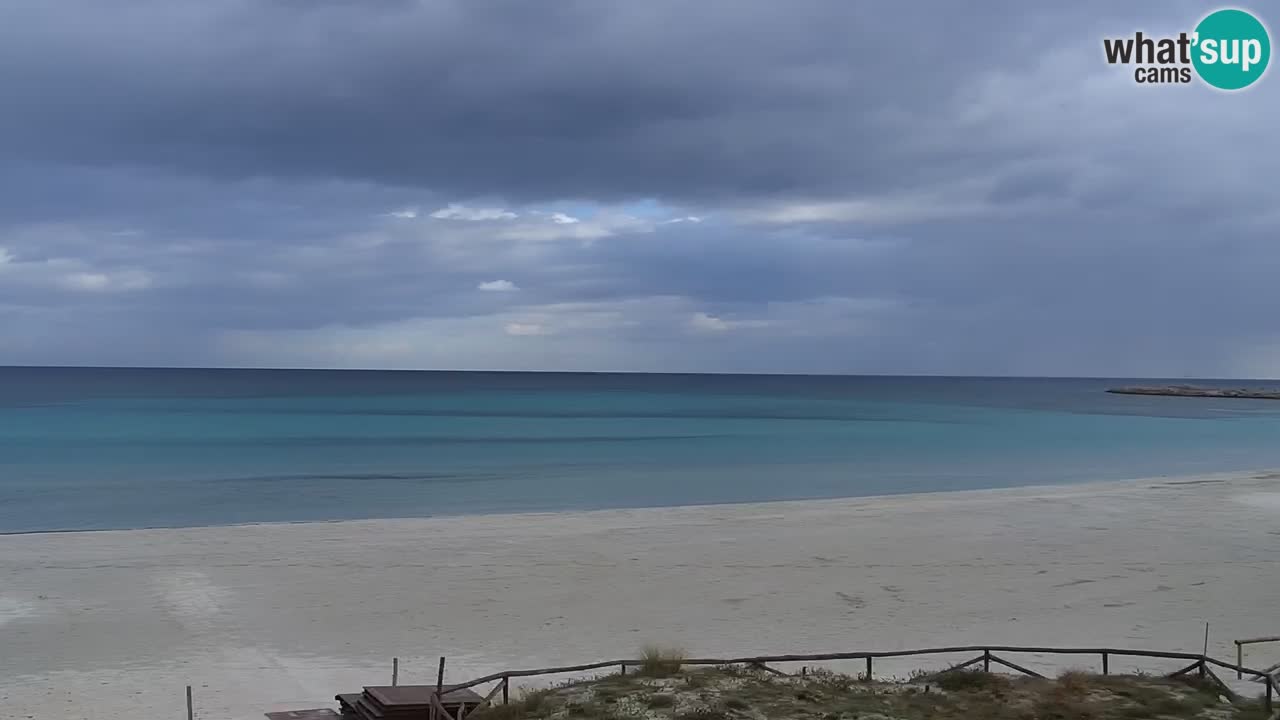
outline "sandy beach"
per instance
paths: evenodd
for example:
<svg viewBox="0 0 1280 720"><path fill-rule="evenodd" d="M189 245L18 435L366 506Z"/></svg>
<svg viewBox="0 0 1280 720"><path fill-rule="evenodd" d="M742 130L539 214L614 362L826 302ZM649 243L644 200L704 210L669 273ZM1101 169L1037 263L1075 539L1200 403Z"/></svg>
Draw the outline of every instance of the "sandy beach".
<svg viewBox="0 0 1280 720"><path fill-rule="evenodd" d="M460 680L499 669L633 656L644 642L673 643L699 655L892 649L966 643L1092 645L1199 651L1207 620L1212 655L1233 655L1232 639L1280 632L1275 600L1280 590L1280 473L1256 473L845 500L570 513L0 536L0 704L7 718L175 718L185 713L183 686L193 685L198 718L248 720L268 710L331 706L334 693L389 682L392 656L401 657L401 682L427 682L439 654L449 656L449 678ZM1259 646L1256 664L1280 659L1280 648Z"/></svg>

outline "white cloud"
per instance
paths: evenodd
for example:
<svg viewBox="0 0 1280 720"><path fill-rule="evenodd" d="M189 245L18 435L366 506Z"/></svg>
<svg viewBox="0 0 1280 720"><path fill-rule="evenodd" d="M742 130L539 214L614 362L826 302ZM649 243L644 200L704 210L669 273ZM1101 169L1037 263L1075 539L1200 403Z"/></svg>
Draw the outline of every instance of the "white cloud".
<svg viewBox="0 0 1280 720"><path fill-rule="evenodd" d="M108 276L102 273L86 272L77 272L64 275L58 279L58 285L66 289L93 291L106 289L110 282Z"/></svg>
<svg viewBox="0 0 1280 720"><path fill-rule="evenodd" d="M478 290L490 292L509 292L518 291L519 287L514 283L508 280L502 279L483 282L476 286Z"/></svg>
<svg viewBox="0 0 1280 720"><path fill-rule="evenodd" d="M143 290L153 286L153 274L147 271L133 268L117 269L100 269L82 259L69 257L52 257L20 260L8 247L0 246L0 272L6 276L6 282L19 286L35 288L54 288L75 292L119 292Z"/></svg>
<svg viewBox="0 0 1280 720"><path fill-rule="evenodd" d="M888 225L908 224L945 219L956 219L1009 213L1027 208L993 204L985 197L996 178L990 177L970 180L950 186L878 196L843 199L822 199L805 202L789 202L736 212L738 218L746 222L782 225L804 223L847 222Z"/></svg>
<svg viewBox="0 0 1280 720"><path fill-rule="evenodd" d="M581 220L556 213L548 216L550 222L535 222L519 223L506 228L499 233L498 237L509 240L537 242L544 242L560 240L579 240L587 243L596 240L627 232L652 232L654 227L653 223L622 213L601 213L588 220Z"/></svg>
<svg viewBox="0 0 1280 720"><path fill-rule="evenodd" d="M314 366L364 368L511 370L651 370L663 367L660 359L669 355L665 348L638 344L603 326L613 321L613 307L589 305L573 306L534 306L509 312L452 317L421 317L368 325L337 324L305 329L243 329L219 331L213 342L218 362L229 366L268 366L287 367Z"/></svg>
<svg viewBox="0 0 1280 720"><path fill-rule="evenodd" d="M499 220L508 220L516 218L517 214L508 210L500 208L480 208L468 207L460 204L453 203L430 214L432 218L441 219L469 221L473 222Z"/></svg>
<svg viewBox="0 0 1280 720"><path fill-rule="evenodd" d="M731 313L699 312L694 300L681 296L660 295L606 301L540 304L508 308L498 312L446 317L428 316L371 324L342 324L303 329L245 329L220 332L215 342L220 361L235 366L414 368L506 370L567 370L763 372L790 371L823 372L885 370L871 365L860 366L847 355L814 350L833 347L852 347L887 327L897 327L902 319L895 302L881 299L836 297L738 308ZM691 337L703 337L699 352L690 352ZM786 344L783 352L776 351L780 340Z"/></svg>
<svg viewBox="0 0 1280 720"><path fill-rule="evenodd" d="M665 221L661 224L691 223L695 224L703 222L703 218L696 216L687 216L670 219Z"/></svg>
<svg viewBox="0 0 1280 720"><path fill-rule="evenodd" d="M515 322L506 324L505 329L506 335L517 336L539 336L549 334L549 330L544 325L537 323L518 323Z"/></svg>
<svg viewBox="0 0 1280 720"><path fill-rule="evenodd" d="M67 290L89 292L109 292L142 290L151 286L153 280L148 272L135 270L114 272L103 272L81 271L66 273L57 278L56 285Z"/></svg>
<svg viewBox="0 0 1280 720"><path fill-rule="evenodd" d="M389 216L400 219L414 219L418 217L419 213L419 209L416 207L410 207L388 213Z"/></svg>

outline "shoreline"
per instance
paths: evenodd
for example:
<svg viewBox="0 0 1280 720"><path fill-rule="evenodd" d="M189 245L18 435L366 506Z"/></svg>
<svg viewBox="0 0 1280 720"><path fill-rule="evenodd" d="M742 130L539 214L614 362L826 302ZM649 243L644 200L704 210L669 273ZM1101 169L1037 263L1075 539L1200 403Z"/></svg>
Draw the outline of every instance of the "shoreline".
<svg viewBox="0 0 1280 720"><path fill-rule="evenodd" d="M435 515L266 521L201 525L162 525L118 528L50 529L23 531L0 531L0 539L26 536L118 533L313 525L338 525L346 523L441 521L474 518L551 518L560 516L639 511L678 511L708 508L847 503L904 498L927 498L935 496L961 496L972 494L1033 492L1070 488L1104 488L1146 482L1212 482L1242 478L1257 479L1280 478L1280 468L1263 467L1252 469L1204 473L1157 475L1118 479L1048 482L1025 485L879 494L754 501L730 501L675 505L651 505L517 512L444 513Z"/></svg>
<svg viewBox="0 0 1280 720"><path fill-rule="evenodd" d="M55 706L67 717L179 716L184 708L183 685L193 685L197 713L226 720L260 720L262 712L332 706L334 694L389 681L391 658L399 658L401 683L433 681L437 657L448 656L447 677L458 682L509 668L563 665L605 657L632 657L644 643L682 646L692 655L717 657L796 652L841 652L966 645L1109 646L1199 652L1206 622L1211 622L1210 655L1232 658L1231 639L1255 635L1274 623L1275 578L1280 576L1280 472L1256 471L839 499L615 510L8 535L0 538L0 690L14 715L43 717ZM1249 648L1245 665L1266 667L1280 648ZM1063 669L1058 659L1029 657L1025 663L1042 670ZM911 667L885 662L884 673L906 673Z"/></svg>

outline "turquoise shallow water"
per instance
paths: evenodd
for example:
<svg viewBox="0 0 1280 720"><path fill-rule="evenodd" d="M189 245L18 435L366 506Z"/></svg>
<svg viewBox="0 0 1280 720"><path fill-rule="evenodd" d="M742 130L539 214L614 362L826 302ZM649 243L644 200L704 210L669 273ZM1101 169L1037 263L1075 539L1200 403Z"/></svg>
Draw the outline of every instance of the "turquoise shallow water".
<svg viewBox="0 0 1280 720"><path fill-rule="evenodd" d="M871 495L1280 467L1280 402L1115 396L1104 388L1137 380L559 374L421 372L0 368L0 532L197 525L649 506ZM1230 386L1270 384L1244 381L1195 382Z"/></svg>

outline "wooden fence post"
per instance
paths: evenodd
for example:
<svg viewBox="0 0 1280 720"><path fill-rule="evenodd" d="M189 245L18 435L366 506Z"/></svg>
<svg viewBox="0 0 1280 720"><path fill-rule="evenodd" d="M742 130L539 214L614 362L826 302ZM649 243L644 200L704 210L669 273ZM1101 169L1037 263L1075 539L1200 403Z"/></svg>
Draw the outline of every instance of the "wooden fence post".
<svg viewBox="0 0 1280 720"><path fill-rule="evenodd" d="M433 714L436 714L436 707L443 708L442 696L443 692L444 666L446 658L442 655L439 659L436 692L436 701L433 705ZM439 720L447 720L447 718L443 718Z"/></svg>
<svg viewBox="0 0 1280 720"><path fill-rule="evenodd" d="M509 704L509 677L504 676L502 680L502 692L503 704L505 705Z"/></svg>
<svg viewBox="0 0 1280 720"><path fill-rule="evenodd" d="M865 677L866 681L871 682L873 675L872 676L873 669L873 659L870 655L866 659L866 673Z"/></svg>
<svg viewBox="0 0 1280 720"><path fill-rule="evenodd" d="M1101 654L1102 658L1102 673L1104 676L1109 674L1109 658L1108 653L1104 652Z"/></svg>
<svg viewBox="0 0 1280 720"><path fill-rule="evenodd" d="M1198 666L1198 676L1202 679L1206 677L1206 662L1202 659Z"/></svg>
<svg viewBox="0 0 1280 720"><path fill-rule="evenodd" d="M398 686L398 657L393 658L393 666L391 686Z"/></svg>
<svg viewBox="0 0 1280 720"><path fill-rule="evenodd" d="M1237 679L1243 679L1243 644L1237 639L1235 643L1237 647Z"/></svg>
<svg viewBox="0 0 1280 720"><path fill-rule="evenodd" d="M989 649L984 651L983 658L983 668L984 672L990 672L990 662L991 654Z"/></svg>
<svg viewBox="0 0 1280 720"><path fill-rule="evenodd" d="M194 716L192 692L192 688L189 684L186 688L186 698L187 716L188 720L193 720Z"/></svg>
<svg viewBox="0 0 1280 720"><path fill-rule="evenodd" d="M441 702L439 694L434 694L429 697L431 697L431 709L429 715L430 717L439 718L446 720L450 720L453 718Z"/></svg>
<svg viewBox="0 0 1280 720"><path fill-rule="evenodd" d="M1265 676L1266 683L1265 710L1269 715L1272 711L1272 705L1273 687L1274 681L1271 676Z"/></svg>

